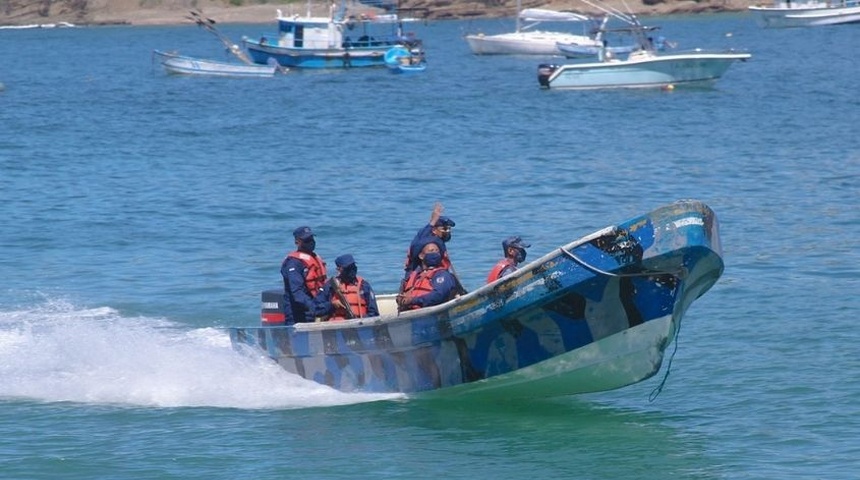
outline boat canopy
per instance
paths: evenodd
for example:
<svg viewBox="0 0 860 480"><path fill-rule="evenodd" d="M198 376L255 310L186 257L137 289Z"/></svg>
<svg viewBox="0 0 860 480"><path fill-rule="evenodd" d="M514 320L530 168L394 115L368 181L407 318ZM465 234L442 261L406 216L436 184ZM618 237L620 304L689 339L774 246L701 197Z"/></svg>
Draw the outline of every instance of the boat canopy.
<svg viewBox="0 0 860 480"><path fill-rule="evenodd" d="M589 21L590 17L571 12L562 12L544 9L534 8L530 8L520 11L519 18L526 21L541 22L553 22L576 21L576 22Z"/></svg>

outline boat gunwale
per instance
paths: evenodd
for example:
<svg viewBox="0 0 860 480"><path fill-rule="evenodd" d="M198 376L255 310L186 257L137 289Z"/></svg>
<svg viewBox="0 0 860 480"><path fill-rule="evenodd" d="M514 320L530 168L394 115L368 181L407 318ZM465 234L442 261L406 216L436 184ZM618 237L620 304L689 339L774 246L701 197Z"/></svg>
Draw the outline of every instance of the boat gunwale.
<svg viewBox="0 0 860 480"><path fill-rule="evenodd" d="M641 270L635 274L603 271L585 263L570 252L599 238L618 232L619 226L627 222L614 225L610 225L551 250L541 257L520 267L514 274L484 285L464 295L438 305L418 309L366 318L347 319L335 322L302 322L289 325L269 325L250 327L232 327L242 329L286 329L298 333L372 327L396 324L400 322L409 322L422 317L432 317L446 311L450 311L449 320L456 320L459 308L467 311L475 309L481 298L486 298L491 291L497 288L505 281L513 284L506 288L516 290L518 286L517 279L523 279L533 270L561 257L569 259L597 276L648 276L672 274L676 276L684 272L674 272L647 270L645 264L658 262L665 252L639 260L636 264L619 266L616 270L626 270L635 265ZM695 210L691 210L685 213L699 216L716 215L706 204L696 201L682 201L679 203L692 203L700 207ZM546 296L541 302L550 302L565 293L566 289L562 289L555 295ZM376 296L389 300L397 294L388 293ZM658 209L636 218L645 218L662 209ZM700 245L692 245L684 248L695 249L708 247ZM715 255L720 256L720 252L716 248ZM667 208L679 202L662 207Z"/></svg>

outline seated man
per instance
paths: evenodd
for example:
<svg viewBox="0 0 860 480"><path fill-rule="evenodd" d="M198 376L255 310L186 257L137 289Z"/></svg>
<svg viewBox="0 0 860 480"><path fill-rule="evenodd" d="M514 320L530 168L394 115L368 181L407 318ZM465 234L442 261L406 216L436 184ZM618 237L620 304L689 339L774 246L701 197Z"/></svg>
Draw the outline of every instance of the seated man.
<svg viewBox="0 0 860 480"><path fill-rule="evenodd" d="M419 255L421 262L421 268L413 271L405 282L403 291L397 298L398 310L403 311L441 304L455 298L459 284L453 275L445 268L441 266L442 258L438 245L434 243L428 243L422 249Z"/></svg>
<svg viewBox="0 0 860 480"><path fill-rule="evenodd" d="M357 268L353 255L345 254L336 258L337 275L325 284L321 293L315 298L316 308L316 313L331 320L339 320L378 316L379 312L375 295L370 284L357 274Z"/></svg>
<svg viewBox="0 0 860 480"><path fill-rule="evenodd" d="M506 238L502 243L503 249L505 257L498 262L489 273L487 279L487 283L491 283L496 280L512 273L518 268L518 265L524 261L526 257L526 249L531 246L524 242L521 237L516 236Z"/></svg>

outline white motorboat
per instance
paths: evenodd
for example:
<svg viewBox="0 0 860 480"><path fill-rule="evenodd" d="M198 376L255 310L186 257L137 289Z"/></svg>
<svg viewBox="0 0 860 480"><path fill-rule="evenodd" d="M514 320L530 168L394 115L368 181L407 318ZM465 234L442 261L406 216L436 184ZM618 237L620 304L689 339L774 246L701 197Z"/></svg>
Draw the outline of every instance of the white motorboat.
<svg viewBox="0 0 860 480"><path fill-rule="evenodd" d="M619 59L604 47L598 53L597 62L565 64L541 64L538 68L538 81L543 88L588 89L623 88L672 88L683 85L712 83L721 77L734 62L750 59L750 53L731 51L707 51L700 49L685 51L661 52L647 34L651 28L642 26L634 14L620 12L610 7L592 3L588 0L583 1L601 9L614 18L628 24L625 28L634 38L639 48L631 53L624 59Z"/></svg>
<svg viewBox="0 0 860 480"><path fill-rule="evenodd" d="M508 54L559 56L564 54L556 47L559 43L567 45L579 45L589 47L598 47L602 43L590 34L597 26L598 21L590 17L570 12L562 12L550 10L533 8L521 10L519 1L517 1L518 13L516 21L516 28L514 32L491 35L481 33L468 35L465 37L473 53L479 55ZM547 31L540 31L535 28L543 22L573 22L583 25L583 34L577 34L569 32Z"/></svg>
<svg viewBox="0 0 860 480"><path fill-rule="evenodd" d="M777 0L769 6L750 6L748 10L754 14L759 25L766 28L779 28L817 26L834 25L860 22L860 1L855 0L847 1L842 0L826 2L816 0L796 2L789 0Z"/></svg>

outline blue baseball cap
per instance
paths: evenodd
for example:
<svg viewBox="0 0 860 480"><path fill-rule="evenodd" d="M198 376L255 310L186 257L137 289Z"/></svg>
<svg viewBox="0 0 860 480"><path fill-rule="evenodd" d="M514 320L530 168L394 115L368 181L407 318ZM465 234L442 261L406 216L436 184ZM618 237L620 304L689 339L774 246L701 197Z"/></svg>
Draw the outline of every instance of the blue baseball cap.
<svg viewBox="0 0 860 480"><path fill-rule="evenodd" d="M343 268L355 264L355 260L351 254L345 254L336 258L335 262L336 266Z"/></svg>
<svg viewBox="0 0 860 480"><path fill-rule="evenodd" d="M438 227L453 227L455 226L455 222L449 217L445 216L440 216L435 225L433 226Z"/></svg>
<svg viewBox="0 0 860 480"><path fill-rule="evenodd" d="M310 227L304 226L298 228L294 230L293 234L296 239L305 240L312 238L314 234Z"/></svg>
<svg viewBox="0 0 860 480"><path fill-rule="evenodd" d="M531 245L524 242L522 238L518 236L512 236L507 238L502 242L503 250L506 251L509 247L513 247L521 249L525 249L530 247Z"/></svg>

